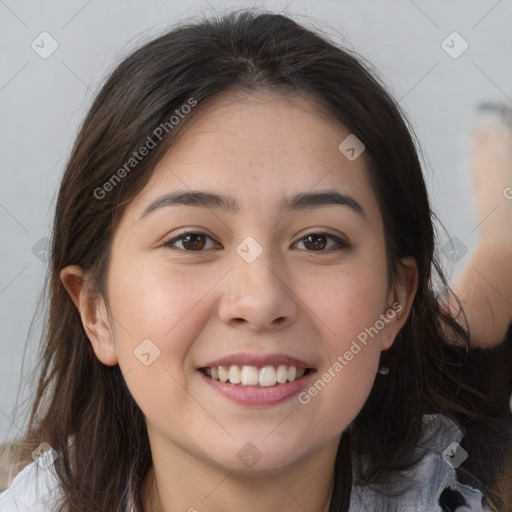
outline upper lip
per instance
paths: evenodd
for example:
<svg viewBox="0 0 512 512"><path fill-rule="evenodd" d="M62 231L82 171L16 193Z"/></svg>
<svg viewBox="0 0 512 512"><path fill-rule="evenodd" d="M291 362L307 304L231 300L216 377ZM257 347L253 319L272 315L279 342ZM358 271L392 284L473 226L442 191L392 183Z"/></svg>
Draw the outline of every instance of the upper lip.
<svg viewBox="0 0 512 512"><path fill-rule="evenodd" d="M259 367L268 366L276 366L281 365L294 366L298 368L313 368L312 365L294 357L284 354L276 354L266 355L242 353L238 353L220 358L202 365L200 368L237 365L242 366L255 366Z"/></svg>

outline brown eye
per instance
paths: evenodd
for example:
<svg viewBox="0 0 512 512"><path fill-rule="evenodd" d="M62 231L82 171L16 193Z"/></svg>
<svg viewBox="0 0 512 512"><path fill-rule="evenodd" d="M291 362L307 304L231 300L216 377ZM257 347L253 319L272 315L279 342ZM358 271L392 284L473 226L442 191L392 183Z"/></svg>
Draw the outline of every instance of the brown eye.
<svg viewBox="0 0 512 512"><path fill-rule="evenodd" d="M197 232L187 232L182 234L163 244L164 247L168 247L172 249L176 249L184 251L193 252L200 252L204 249L207 244L207 240L211 240L213 242L212 238L207 235L203 233ZM213 243L213 247L219 247L218 244ZM180 247L175 244L179 243L183 246ZM206 247L206 249L213 248L211 247Z"/></svg>
<svg viewBox="0 0 512 512"><path fill-rule="evenodd" d="M333 251L342 250L350 247L350 245L337 237L333 235L326 233L312 233L301 239L298 243L303 243L308 251L319 252L329 252ZM334 246L324 250L328 244L329 240L334 242Z"/></svg>
<svg viewBox="0 0 512 512"><path fill-rule="evenodd" d="M182 238L184 248L188 250L201 250L205 245L205 239L203 235L199 234L190 234L183 237Z"/></svg>
<svg viewBox="0 0 512 512"><path fill-rule="evenodd" d="M308 236L304 239L305 245L306 247L315 250L322 250L327 244L325 235L321 235L313 234Z"/></svg>

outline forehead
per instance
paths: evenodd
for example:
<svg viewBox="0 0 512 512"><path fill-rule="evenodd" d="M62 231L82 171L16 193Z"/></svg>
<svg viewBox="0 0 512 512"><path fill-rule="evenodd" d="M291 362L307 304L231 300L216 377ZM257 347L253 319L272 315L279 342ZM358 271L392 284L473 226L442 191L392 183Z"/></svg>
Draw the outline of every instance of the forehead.
<svg viewBox="0 0 512 512"><path fill-rule="evenodd" d="M219 96L196 108L200 109L187 121L181 134L157 165L148 184L129 206L131 211L140 215L151 200L165 192L193 190L206 190L223 193L239 199L237 203L247 209L278 208L285 196L334 188L355 198L370 216L380 217L375 196L369 182L364 154L351 161L339 150L339 146L351 134L347 128L327 115L312 99L302 96L287 97L280 93L266 91L248 92L236 91Z"/></svg>

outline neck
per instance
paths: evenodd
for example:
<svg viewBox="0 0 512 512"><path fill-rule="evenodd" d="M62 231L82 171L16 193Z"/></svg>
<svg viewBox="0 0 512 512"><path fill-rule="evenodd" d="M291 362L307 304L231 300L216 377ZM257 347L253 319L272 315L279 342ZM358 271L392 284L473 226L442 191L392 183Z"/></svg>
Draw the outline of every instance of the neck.
<svg viewBox="0 0 512 512"><path fill-rule="evenodd" d="M337 442L336 442L289 468L274 471L246 472L229 471L209 464L181 451L174 446L164 454L161 450L153 450L153 465L145 478L141 487L141 499L144 512L231 512L239 508L246 512L302 512L306 510L314 512L328 512L333 489L333 473Z"/></svg>

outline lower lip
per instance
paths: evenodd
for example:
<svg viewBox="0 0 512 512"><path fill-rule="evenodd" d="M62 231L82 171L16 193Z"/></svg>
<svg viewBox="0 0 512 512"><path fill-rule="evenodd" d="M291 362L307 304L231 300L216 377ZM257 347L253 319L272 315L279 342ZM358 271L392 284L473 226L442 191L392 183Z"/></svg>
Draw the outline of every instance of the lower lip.
<svg viewBox="0 0 512 512"><path fill-rule="evenodd" d="M203 380L216 391L237 403L245 405L271 405L283 402L293 396L297 395L301 390L307 386L309 382L316 372L315 370L311 370L308 374L295 381L268 387L262 387L235 385L215 380L198 371Z"/></svg>

